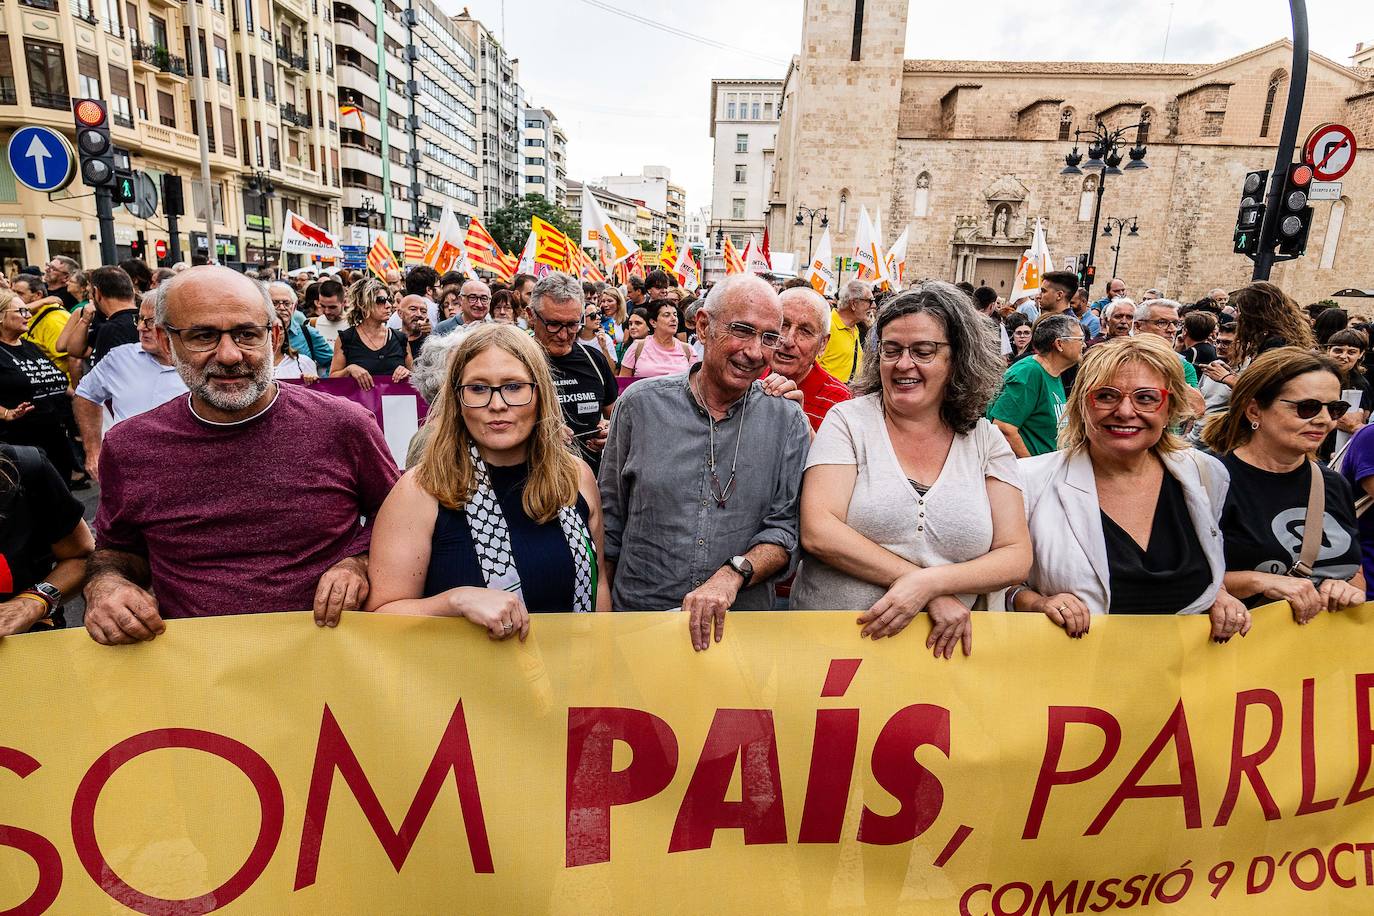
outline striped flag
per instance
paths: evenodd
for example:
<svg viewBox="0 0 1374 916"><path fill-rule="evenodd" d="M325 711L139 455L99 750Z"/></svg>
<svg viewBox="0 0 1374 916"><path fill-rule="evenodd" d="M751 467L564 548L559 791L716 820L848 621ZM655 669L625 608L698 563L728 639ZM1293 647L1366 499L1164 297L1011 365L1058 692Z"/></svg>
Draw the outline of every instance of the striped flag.
<svg viewBox="0 0 1374 916"><path fill-rule="evenodd" d="M728 236L724 238L723 249L726 271L727 275L731 275L744 272L745 268L743 260L738 252L735 248L730 238Z"/></svg>
<svg viewBox="0 0 1374 916"><path fill-rule="evenodd" d="M520 260L520 256L513 253L503 253L500 259L501 263L495 272L498 280L508 283L512 282L518 271L518 267Z"/></svg>
<svg viewBox="0 0 1374 916"><path fill-rule="evenodd" d="M387 271L393 271L400 272L400 267L393 253L384 240L384 237L379 235L368 252L366 262L371 271L380 279L387 283Z"/></svg>
<svg viewBox="0 0 1374 916"><path fill-rule="evenodd" d="M341 123L345 117L356 117L359 126L359 130L365 130L365 116L363 112L359 107L349 104L344 104L339 107L339 118Z"/></svg>
<svg viewBox="0 0 1374 916"><path fill-rule="evenodd" d="M403 257L405 262L411 264L419 263L423 261L425 246L424 239L409 234L405 234L403 244Z"/></svg>
<svg viewBox="0 0 1374 916"><path fill-rule="evenodd" d="M504 253L500 247L479 220L474 216L469 222L464 242L469 257L474 265L499 273L502 268Z"/></svg>
<svg viewBox="0 0 1374 916"><path fill-rule="evenodd" d="M582 280L588 280L598 282L605 282L605 277L584 250L577 246L573 246L570 250L570 273Z"/></svg>
<svg viewBox="0 0 1374 916"><path fill-rule="evenodd" d="M531 219L536 245L533 261L537 264L543 264L556 270L569 271L572 243L557 227L534 215Z"/></svg>
<svg viewBox="0 0 1374 916"><path fill-rule="evenodd" d="M671 232L668 232L661 248L658 260L658 266L664 270L670 272L675 269L678 254L674 238Z"/></svg>

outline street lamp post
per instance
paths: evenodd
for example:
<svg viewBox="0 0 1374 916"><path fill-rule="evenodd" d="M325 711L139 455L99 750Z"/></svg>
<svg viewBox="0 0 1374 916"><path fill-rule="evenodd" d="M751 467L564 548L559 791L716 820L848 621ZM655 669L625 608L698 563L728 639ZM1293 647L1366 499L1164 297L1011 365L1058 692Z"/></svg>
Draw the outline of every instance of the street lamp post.
<svg viewBox="0 0 1374 916"><path fill-rule="evenodd" d="M1138 236L1138 224L1136 216L1123 218L1108 217L1102 232L1103 237L1112 237L1112 227L1115 226L1118 234L1115 244L1111 246L1114 256L1112 274L1114 278L1118 273L1117 269L1121 247L1127 234L1132 237Z"/></svg>
<svg viewBox="0 0 1374 916"><path fill-rule="evenodd" d="M821 219L821 225L824 230L828 225L828 217L826 208L812 208L799 204L796 208L795 226L800 226L804 224L808 224L808 268L811 262L813 253L813 238L815 218L819 215Z"/></svg>
<svg viewBox="0 0 1374 916"><path fill-rule="evenodd" d="M1099 119L1092 130L1074 129L1075 144L1070 153L1065 156L1066 167L1060 173L1066 175L1081 175L1084 171L1100 173L1098 182L1088 258L1088 265L1094 265L1096 245L1107 176L1123 175L1121 167L1124 135L1146 122L1140 122L1111 130ZM1148 168L1144 160L1147 153L1146 147L1138 142L1126 152L1130 160L1124 170L1136 170ZM1089 158L1085 162L1078 149L1078 142L1086 137L1087 145ZM1085 290L1090 289L1092 278L1085 274Z"/></svg>
<svg viewBox="0 0 1374 916"><path fill-rule="evenodd" d="M267 197L273 193L275 189L268 172L260 169L255 171L249 181L249 187L257 194L260 223L262 265L265 270L267 264L267 242L268 226Z"/></svg>
<svg viewBox="0 0 1374 916"><path fill-rule="evenodd" d="M355 211L355 216L363 223L365 230L365 243L366 247L371 245L370 231L371 225L371 218L377 211L370 197L363 197L361 202Z"/></svg>

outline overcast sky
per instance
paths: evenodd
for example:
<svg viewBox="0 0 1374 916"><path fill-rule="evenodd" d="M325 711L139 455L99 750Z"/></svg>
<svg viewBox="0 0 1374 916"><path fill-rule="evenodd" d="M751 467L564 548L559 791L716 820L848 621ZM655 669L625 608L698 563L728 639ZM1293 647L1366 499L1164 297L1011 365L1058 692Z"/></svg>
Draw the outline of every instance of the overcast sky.
<svg viewBox="0 0 1374 916"><path fill-rule="evenodd" d="M494 31L520 63L521 83L531 103L552 108L568 135L569 177L580 180L637 171L645 164L669 166L675 181L687 188L689 208L710 205L712 144L709 135L709 88L711 78L783 77L788 59L799 50L803 0L471 0L465 5ZM956 3L912 2L906 45L907 58L1215 62L1292 34L1288 4L1278 0L1129 0L1113 3L1086 3L1081 0L984 0ZM1374 4L1368 0L1308 0L1311 48L1346 65L1357 41L1374 44ZM723 48L665 32L604 8L615 7L729 47ZM437 0L453 13L465 6L461 0ZM1164 34L1173 9L1166 57Z"/></svg>

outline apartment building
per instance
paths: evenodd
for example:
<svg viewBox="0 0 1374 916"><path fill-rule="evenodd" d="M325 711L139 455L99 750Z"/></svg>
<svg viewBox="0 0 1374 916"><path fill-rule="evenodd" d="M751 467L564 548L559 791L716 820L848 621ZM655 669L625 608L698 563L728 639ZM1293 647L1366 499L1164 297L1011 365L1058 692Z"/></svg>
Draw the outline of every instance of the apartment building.
<svg viewBox="0 0 1374 916"><path fill-rule="evenodd" d="M522 195L537 194L560 206L567 206L568 184L566 163L567 137L553 112L546 108L526 106L523 113L522 142L523 184Z"/></svg>
<svg viewBox="0 0 1374 916"><path fill-rule="evenodd" d="M465 9L451 19L455 26L478 51L478 82L480 90L480 113L478 132L482 155L482 211L488 215L516 200L524 191L523 168L521 160L523 113L522 94L519 83L518 60L510 57L498 39Z"/></svg>

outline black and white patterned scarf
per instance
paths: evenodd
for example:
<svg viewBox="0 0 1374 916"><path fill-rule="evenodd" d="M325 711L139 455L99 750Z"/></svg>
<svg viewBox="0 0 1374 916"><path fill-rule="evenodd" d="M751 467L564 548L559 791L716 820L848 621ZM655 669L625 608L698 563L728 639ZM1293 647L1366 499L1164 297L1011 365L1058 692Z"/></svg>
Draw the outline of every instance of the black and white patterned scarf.
<svg viewBox="0 0 1374 916"><path fill-rule="evenodd" d="M491 484L487 469L473 446L470 451L476 474L477 486L465 509L480 567L487 587L511 592L523 598L520 578L514 562L508 525ZM595 549L586 525L574 506L562 506L558 515L560 526L567 542L574 566L574 612L592 612L595 606Z"/></svg>

